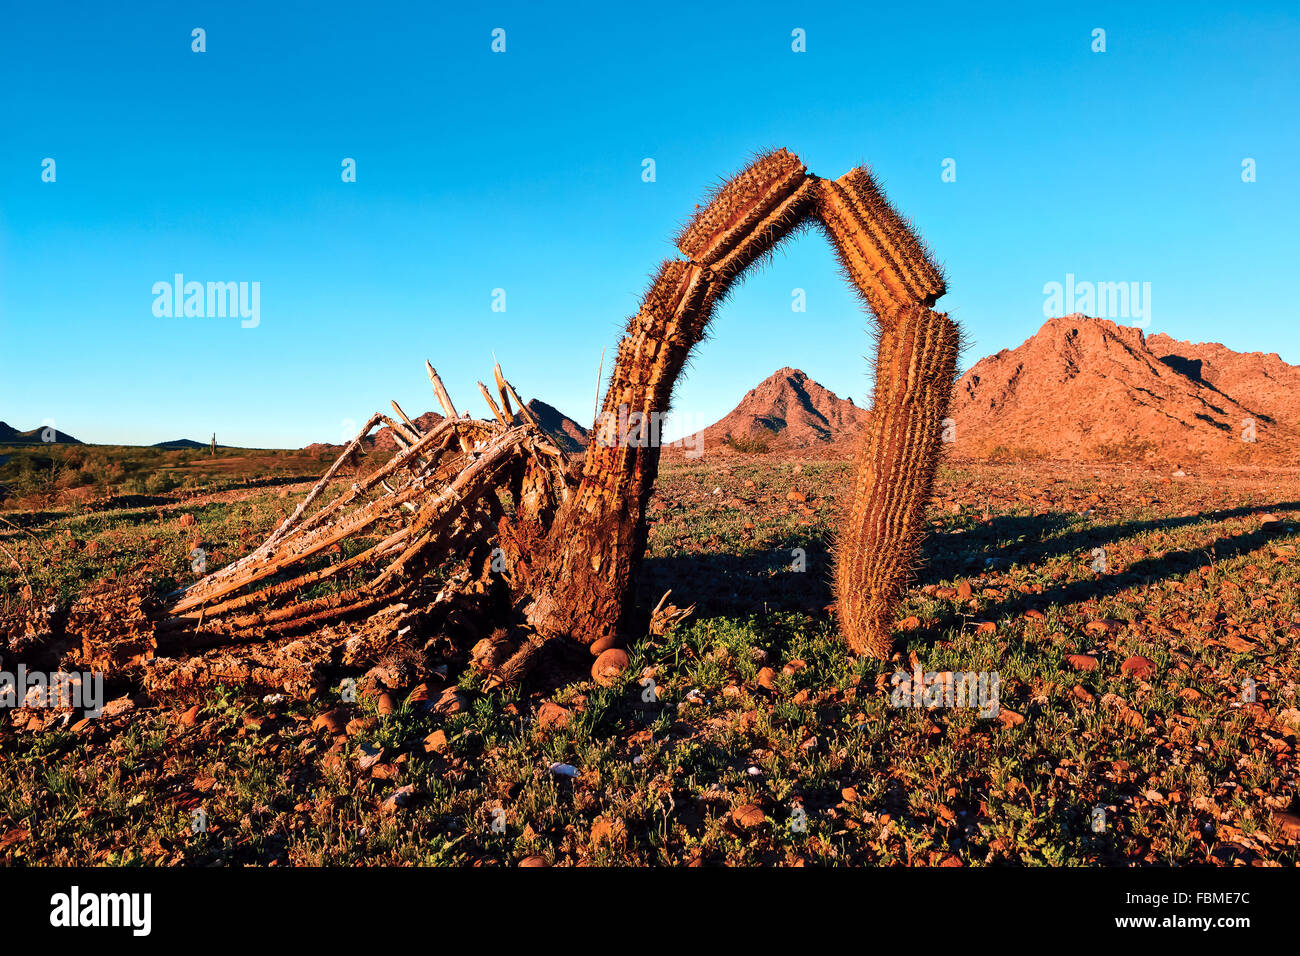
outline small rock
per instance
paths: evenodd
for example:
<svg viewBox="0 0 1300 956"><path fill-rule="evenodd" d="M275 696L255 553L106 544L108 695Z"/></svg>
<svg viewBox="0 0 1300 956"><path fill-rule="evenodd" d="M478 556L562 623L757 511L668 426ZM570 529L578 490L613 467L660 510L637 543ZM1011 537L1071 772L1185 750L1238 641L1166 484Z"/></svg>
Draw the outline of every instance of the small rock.
<svg viewBox="0 0 1300 956"><path fill-rule="evenodd" d="M1139 655L1135 655L1126 659L1121 665L1120 669L1122 674L1144 680L1153 675L1156 670L1154 663L1147 658Z"/></svg>
<svg viewBox="0 0 1300 956"><path fill-rule="evenodd" d="M447 740L445 732L440 729L434 731L426 736L423 741L424 749L426 753L442 753L446 751L447 747Z"/></svg>
<svg viewBox="0 0 1300 956"><path fill-rule="evenodd" d="M536 855L531 855L521 859L517 865L519 867L547 867L548 865L543 857Z"/></svg>
<svg viewBox="0 0 1300 956"><path fill-rule="evenodd" d="M621 841L626 835L626 827L621 819L599 816L593 823L591 833L591 840L594 845L613 844Z"/></svg>
<svg viewBox="0 0 1300 956"><path fill-rule="evenodd" d="M414 785L407 785L397 789L380 804L380 811L386 813L393 813L398 809L408 806L414 793Z"/></svg>
<svg viewBox="0 0 1300 956"><path fill-rule="evenodd" d="M122 696L104 705L101 712L101 717L115 717L128 712L135 708L135 702L128 696Z"/></svg>
<svg viewBox="0 0 1300 956"><path fill-rule="evenodd" d="M332 735L344 733L349 720L348 711L342 707L336 707L321 713L314 719L311 726L313 730L325 730Z"/></svg>
<svg viewBox="0 0 1300 956"><path fill-rule="evenodd" d="M629 664L629 659L626 652L617 648L610 648L599 655L594 663L591 672L592 677L599 685L608 687L616 683L619 676L625 671Z"/></svg>
<svg viewBox="0 0 1300 956"><path fill-rule="evenodd" d="M456 687L450 687L444 690L435 706L435 710L440 714L449 715L460 713L466 709L468 702L463 693Z"/></svg>
<svg viewBox="0 0 1300 956"><path fill-rule="evenodd" d="M773 668L769 667L763 667L758 671L757 680L760 686L771 691L775 689L775 672Z"/></svg>
<svg viewBox="0 0 1300 956"><path fill-rule="evenodd" d="M1020 725L1024 723L1024 716L1005 708L1000 708L997 719L1005 727L1012 727Z"/></svg>
<svg viewBox="0 0 1300 956"><path fill-rule="evenodd" d="M542 704L538 712L538 723L541 728L548 730L564 728L570 719L570 713L568 709L551 701L548 701Z"/></svg>
<svg viewBox="0 0 1300 956"><path fill-rule="evenodd" d="M199 705L194 705L180 715L180 723L185 726L194 726L198 720L199 709Z"/></svg>
<svg viewBox="0 0 1300 956"><path fill-rule="evenodd" d="M180 515L179 524L183 527L189 527L195 525L196 520L193 514L187 514Z"/></svg>
<svg viewBox="0 0 1300 956"><path fill-rule="evenodd" d="M614 635L610 635L597 640L591 644L589 649L593 657L598 657L605 651L616 647L618 643L618 637Z"/></svg>
<svg viewBox="0 0 1300 956"><path fill-rule="evenodd" d="M1291 839L1300 839L1300 815L1285 811L1274 811L1272 815L1273 819L1278 825L1283 835Z"/></svg>
<svg viewBox="0 0 1300 956"><path fill-rule="evenodd" d="M738 806L732 810L731 816L734 823L744 829L752 829L762 825L765 821L765 813L755 804L747 803Z"/></svg>
<svg viewBox="0 0 1300 956"><path fill-rule="evenodd" d="M1091 655L1083 654L1072 654L1067 657L1067 662L1072 669L1076 671L1089 671L1096 670L1099 665L1097 658Z"/></svg>
<svg viewBox="0 0 1300 956"><path fill-rule="evenodd" d="M359 748L358 757L358 763L359 769L363 771L368 770L377 764L383 757L385 752L384 748L371 745L363 745Z"/></svg>
<svg viewBox="0 0 1300 956"><path fill-rule="evenodd" d="M396 704L391 694L386 691L379 695L377 703L377 712L380 716L393 714L396 709Z"/></svg>

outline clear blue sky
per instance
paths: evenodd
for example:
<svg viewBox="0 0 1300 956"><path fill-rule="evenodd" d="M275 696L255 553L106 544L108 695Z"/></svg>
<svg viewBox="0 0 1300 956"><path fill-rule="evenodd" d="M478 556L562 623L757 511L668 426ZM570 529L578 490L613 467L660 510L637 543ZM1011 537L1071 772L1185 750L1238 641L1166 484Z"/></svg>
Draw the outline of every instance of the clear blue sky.
<svg viewBox="0 0 1300 956"><path fill-rule="evenodd" d="M343 420L360 421L396 397L411 414L432 406L422 361L432 359L458 403L485 414L474 381L489 376L493 351L519 389L589 423L602 347L612 348L657 262L674 253L670 238L709 185L764 147L786 145L822 176L868 162L947 267L950 293L940 302L966 329L964 364L1029 337L1043 322L1043 284L1065 279L1151 282L1151 331L1300 360L1300 311L1294 291L1300 248L1300 15L1297 4L1028 4L993 13L983 4L496 4L475 12L439 3L6 4L0 40L0 418L21 429L49 420L83 441L148 443L182 436L269 447L338 439ZM675 406L702 422L724 415L752 385L783 365L799 367L837 393L867 402L866 324L820 236L808 233L731 296L678 388ZM260 326L245 330L235 318L155 318L151 286L179 272L194 280L261 282ZM357 159L357 183L341 182L342 158ZM191 52L192 28L206 29L207 53ZM506 53L491 53L491 30L506 29ZM806 289L807 312L791 312L793 288ZM1091 52L1093 28L1106 29L1106 53ZM792 29L806 30L807 53L792 52ZM43 158L56 159L56 182L41 182ZM506 313L492 312L492 289L506 289ZM943 159L956 159L957 182L941 181ZM1245 157L1257 161L1257 182L1241 182ZM641 181L644 158L656 160L656 182Z"/></svg>

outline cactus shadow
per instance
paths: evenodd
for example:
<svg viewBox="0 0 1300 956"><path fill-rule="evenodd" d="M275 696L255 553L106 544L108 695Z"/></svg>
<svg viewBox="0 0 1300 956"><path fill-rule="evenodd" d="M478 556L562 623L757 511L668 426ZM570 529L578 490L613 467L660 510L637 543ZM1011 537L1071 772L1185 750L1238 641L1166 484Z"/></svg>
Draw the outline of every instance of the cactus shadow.
<svg viewBox="0 0 1300 956"><path fill-rule="evenodd" d="M800 611L819 614L832 600L829 541L821 532L807 537L784 536L755 547L732 552L686 553L644 559L638 576L637 605L653 607L665 591L672 589L672 603L682 608L695 603L699 615L742 614L766 611Z"/></svg>

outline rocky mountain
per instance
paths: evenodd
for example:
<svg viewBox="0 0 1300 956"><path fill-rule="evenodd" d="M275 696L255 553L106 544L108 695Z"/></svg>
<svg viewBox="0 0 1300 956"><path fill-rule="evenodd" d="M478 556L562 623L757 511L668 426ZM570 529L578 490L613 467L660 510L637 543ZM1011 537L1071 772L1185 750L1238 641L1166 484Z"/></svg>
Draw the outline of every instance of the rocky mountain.
<svg viewBox="0 0 1300 956"><path fill-rule="evenodd" d="M1246 356L1218 346L1190 346L1156 334L1148 339L1140 329L1080 315L1049 319L1035 335L1017 347L981 359L958 380L950 413L955 425L954 454L978 458L1002 455L1075 459L1102 458L1164 458L1174 461L1208 457L1233 461L1275 460L1293 454L1297 432L1292 381L1300 372L1275 356Z"/></svg>
<svg viewBox="0 0 1300 956"><path fill-rule="evenodd" d="M857 433L869 418L869 412L859 407L850 399L842 399L797 369L787 367L777 371L747 393L733 411L701 432L672 444L676 448L700 448L701 437L705 454L721 450L752 452L810 449L828 450Z"/></svg>

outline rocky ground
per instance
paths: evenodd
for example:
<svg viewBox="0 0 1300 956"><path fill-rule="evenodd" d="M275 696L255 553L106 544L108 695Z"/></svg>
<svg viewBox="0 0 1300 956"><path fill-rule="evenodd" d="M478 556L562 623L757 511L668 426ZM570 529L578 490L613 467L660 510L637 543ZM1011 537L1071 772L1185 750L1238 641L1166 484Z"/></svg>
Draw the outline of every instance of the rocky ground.
<svg viewBox="0 0 1300 956"><path fill-rule="evenodd" d="M111 705L99 719L30 708L0 714L0 859L12 864L739 864L986 865L990 863L1295 865L1300 842L1296 773L1300 567L1296 555L1300 476L1295 471L1209 470L1179 474L1115 464L948 463L938 479L923 570L898 615L899 656L885 665L846 656L829 615L827 548L846 462L754 455L667 466L651 506L653 527L640 601L648 609L667 588L696 614L667 635L638 635L625 668L594 679L581 661L524 693L486 692L472 670L414 687L380 687L374 675L338 673L309 700L237 686L185 707L110 686ZM136 567L164 583L185 578L196 538L221 562L249 550L293 502L297 486L175 496L146 505L11 513L2 529L6 604L27 586L39 600L66 600L104 574ZM996 671L1000 684L996 716L971 708L898 706L894 674Z"/></svg>

